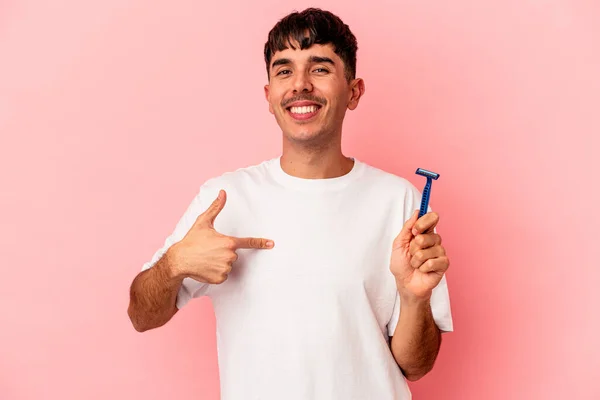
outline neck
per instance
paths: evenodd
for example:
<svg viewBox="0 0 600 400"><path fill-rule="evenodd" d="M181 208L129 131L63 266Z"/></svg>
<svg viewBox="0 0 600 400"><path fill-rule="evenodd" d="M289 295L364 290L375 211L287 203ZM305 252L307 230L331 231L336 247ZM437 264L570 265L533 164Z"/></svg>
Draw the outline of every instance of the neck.
<svg viewBox="0 0 600 400"><path fill-rule="evenodd" d="M342 176L350 172L354 164L353 160L343 155L340 143L335 143L329 146L314 148L307 148L284 141L282 157L281 158L281 167L283 171L292 176L307 179L324 179Z"/></svg>

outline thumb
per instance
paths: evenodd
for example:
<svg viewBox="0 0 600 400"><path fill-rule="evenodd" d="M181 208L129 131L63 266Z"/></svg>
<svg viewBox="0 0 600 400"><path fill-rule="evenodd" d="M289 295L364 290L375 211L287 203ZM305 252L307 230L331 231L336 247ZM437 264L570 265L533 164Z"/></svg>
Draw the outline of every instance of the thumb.
<svg viewBox="0 0 600 400"><path fill-rule="evenodd" d="M413 237L412 233L412 229L418 219L419 210L415 210L410 218L405 222L403 227L397 238L401 243L406 244L410 243Z"/></svg>
<svg viewBox="0 0 600 400"><path fill-rule="evenodd" d="M204 213L200 214L198 218L196 223L198 226L209 227L213 227L216 218L224 207L226 202L226 193L224 190L220 190L218 196L207 209Z"/></svg>

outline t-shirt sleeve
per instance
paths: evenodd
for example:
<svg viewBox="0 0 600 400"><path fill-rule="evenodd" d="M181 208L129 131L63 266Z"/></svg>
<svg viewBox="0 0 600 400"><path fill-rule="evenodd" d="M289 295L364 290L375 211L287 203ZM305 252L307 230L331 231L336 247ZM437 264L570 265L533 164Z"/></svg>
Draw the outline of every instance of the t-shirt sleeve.
<svg viewBox="0 0 600 400"><path fill-rule="evenodd" d="M447 280L445 273L437 286L433 289L430 301L433 317L436 324L442 332L453 332L453 325ZM405 199L404 210L404 221L409 220L415 210L420 209L421 194L416 187L411 185L412 190ZM395 330L399 319L400 309L400 298L397 292L391 318L388 323L388 335L393 336ZM430 205L427 212L433 211ZM438 233L437 226L433 231Z"/></svg>
<svg viewBox="0 0 600 400"><path fill-rule="evenodd" d="M196 220L199 215L204 212L208 206L207 202L203 197L202 187L199 192L194 198L176 225L172 233L166 238L162 247L157 250L149 261L143 264L142 271L146 270L154 266L172 245L181 240L185 236ZM176 305L179 310L191 300L191 299L205 295L210 285L205 283L199 282L191 278L185 278L178 292Z"/></svg>

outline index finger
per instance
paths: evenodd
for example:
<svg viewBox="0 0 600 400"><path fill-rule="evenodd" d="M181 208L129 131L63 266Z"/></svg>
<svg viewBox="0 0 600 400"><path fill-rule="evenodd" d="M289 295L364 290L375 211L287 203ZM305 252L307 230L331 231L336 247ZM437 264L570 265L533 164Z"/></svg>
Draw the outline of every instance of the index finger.
<svg viewBox="0 0 600 400"><path fill-rule="evenodd" d="M413 225L412 234L415 236L422 233L429 232L433 232L434 229L439 221L439 215L434 212L429 212L418 219L414 226Z"/></svg>
<svg viewBox="0 0 600 400"><path fill-rule="evenodd" d="M234 238L236 244L236 248L255 249L268 249L273 247L274 245L273 241L268 239L262 238L246 237L244 238Z"/></svg>

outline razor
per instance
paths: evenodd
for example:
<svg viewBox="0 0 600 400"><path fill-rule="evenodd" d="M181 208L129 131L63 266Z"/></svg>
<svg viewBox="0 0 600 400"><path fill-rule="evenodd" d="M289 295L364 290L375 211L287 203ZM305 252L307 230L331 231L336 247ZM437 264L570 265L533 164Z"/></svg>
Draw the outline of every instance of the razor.
<svg viewBox="0 0 600 400"><path fill-rule="evenodd" d="M427 179L427 181L423 191L419 213L418 218L422 217L427 212L431 189L432 183L432 179L437 180L441 176L437 173L420 168L415 171L417 175L425 176Z"/></svg>

